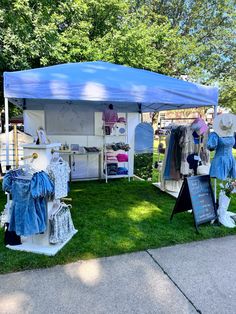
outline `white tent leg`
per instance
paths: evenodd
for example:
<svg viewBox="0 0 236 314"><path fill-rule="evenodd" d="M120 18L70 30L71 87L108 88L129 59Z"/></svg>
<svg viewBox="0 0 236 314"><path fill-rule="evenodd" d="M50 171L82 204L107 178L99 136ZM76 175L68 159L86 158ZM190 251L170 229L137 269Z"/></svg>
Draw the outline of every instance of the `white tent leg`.
<svg viewBox="0 0 236 314"><path fill-rule="evenodd" d="M215 205L217 201L217 181L215 177L214 182L214 195ZM217 115L217 105L215 105L214 108L214 119Z"/></svg>
<svg viewBox="0 0 236 314"><path fill-rule="evenodd" d="M9 111L8 98L5 98L5 127L6 145L6 172L9 168ZM7 193L7 209L9 212L10 199L10 195L11 194Z"/></svg>
<svg viewBox="0 0 236 314"><path fill-rule="evenodd" d="M9 111L8 98L5 98L5 126L6 142L6 169L8 169L9 165Z"/></svg>

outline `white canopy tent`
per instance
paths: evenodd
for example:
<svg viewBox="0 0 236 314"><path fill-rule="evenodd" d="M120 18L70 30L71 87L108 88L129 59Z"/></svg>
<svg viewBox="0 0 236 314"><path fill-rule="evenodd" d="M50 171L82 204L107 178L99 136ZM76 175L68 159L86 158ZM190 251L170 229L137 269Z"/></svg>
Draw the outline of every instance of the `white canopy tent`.
<svg viewBox="0 0 236 314"><path fill-rule="evenodd" d="M214 87L210 87L196 84L148 71L100 61L92 62L70 63L35 69L13 72L4 72L4 79L5 114L6 128L6 136L8 137L9 130L8 101L25 109L38 110L42 109L42 103L46 103L50 110L56 110L60 104L67 105L77 105L83 107L86 113L93 109L97 111L104 111L104 104L112 102L120 112L152 112L165 110L178 109L207 106L213 106L216 108L218 101L218 89ZM9 156L7 152L7 161L9 161Z"/></svg>

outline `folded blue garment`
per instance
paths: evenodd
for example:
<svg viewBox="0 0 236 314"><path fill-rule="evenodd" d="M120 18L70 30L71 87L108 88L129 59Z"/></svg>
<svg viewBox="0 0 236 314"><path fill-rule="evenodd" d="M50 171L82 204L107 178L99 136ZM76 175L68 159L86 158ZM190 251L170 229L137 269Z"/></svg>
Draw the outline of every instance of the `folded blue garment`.
<svg viewBox="0 0 236 314"><path fill-rule="evenodd" d="M127 174L128 174L128 169L124 167L118 167L117 172L118 175Z"/></svg>

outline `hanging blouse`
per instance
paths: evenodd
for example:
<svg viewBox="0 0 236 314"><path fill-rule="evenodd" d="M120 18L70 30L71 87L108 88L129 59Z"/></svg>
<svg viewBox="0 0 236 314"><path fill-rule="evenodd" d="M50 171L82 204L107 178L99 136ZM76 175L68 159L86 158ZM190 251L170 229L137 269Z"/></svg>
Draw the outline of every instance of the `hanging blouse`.
<svg viewBox="0 0 236 314"><path fill-rule="evenodd" d="M210 134L207 145L208 149L212 151L212 150L216 150L214 158L212 161L210 169L210 176L213 177L223 180L225 180L228 178L236 178L236 161L232 153L232 149L235 145L235 138L234 136L226 137L220 137L214 132Z"/></svg>
<svg viewBox="0 0 236 314"><path fill-rule="evenodd" d="M59 199L68 195L68 183L69 179L70 169L68 162L67 162L63 160L61 161L52 162L48 165L47 169L47 172L52 180L53 180L55 187L55 199Z"/></svg>

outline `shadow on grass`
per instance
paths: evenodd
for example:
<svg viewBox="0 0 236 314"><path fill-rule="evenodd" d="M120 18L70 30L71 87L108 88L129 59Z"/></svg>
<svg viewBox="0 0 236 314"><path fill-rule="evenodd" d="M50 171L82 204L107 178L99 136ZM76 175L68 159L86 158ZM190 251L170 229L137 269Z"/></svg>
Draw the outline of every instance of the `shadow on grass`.
<svg viewBox="0 0 236 314"><path fill-rule="evenodd" d="M72 207L72 213L74 224L78 232L68 244L54 257L50 257L28 253L12 251L5 248L2 240L0 246L0 273L28 269L46 267L71 262L80 259L87 259L97 257L108 256L153 248L223 236L232 234L236 234L235 230L218 227L214 227L207 224L200 227L200 235L196 235L192 214L188 213L182 213L175 215L172 222L169 221L170 217L175 201L175 199L157 189L148 182L133 181L129 183L127 180L112 180L107 184L103 182L80 182L72 183L70 196L73 198ZM1 195L0 201L3 207L5 200L5 196ZM230 209L236 208L234 198ZM1 230L1 237L3 240L3 233Z"/></svg>

